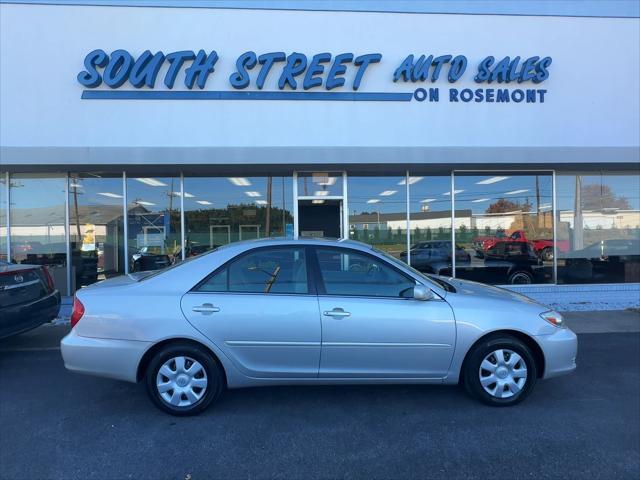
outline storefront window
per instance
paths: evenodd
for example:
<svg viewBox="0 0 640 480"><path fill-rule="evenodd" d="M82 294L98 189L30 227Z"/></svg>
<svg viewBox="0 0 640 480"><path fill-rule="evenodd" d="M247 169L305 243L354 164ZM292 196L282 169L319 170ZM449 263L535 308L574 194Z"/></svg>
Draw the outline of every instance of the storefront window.
<svg viewBox="0 0 640 480"><path fill-rule="evenodd" d="M7 184L7 173L0 171L0 261L8 261L7 252L7 204L6 202L8 185Z"/></svg>
<svg viewBox="0 0 640 480"><path fill-rule="evenodd" d="M124 273L123 199L122 184L122 176L112 176L95 173L75 173L70 175L69 186L69 207L72 277L75 281L75 289Z"/></svg>
<svg viewBox="0 0 640 480"><path fill-rule="evenodd" d="M619 283L640 282L640 174L613 175L586 172L574 174L559 174L556 181L558 206L557 210L558 220L558 283Z"/></svg>
<svg viewBox="0 0 640 480"><path fill-rule="evenodd" d="M448 193L451 188L451 176L422 176L410 174L409 178L410 204L410 229L411 265L422 272L443 275L451 275L452 268L451 219L451 197ZM468 254L457 252L457 260L460 264ZM457 212L457 217L464 219L463 212ZM408 257L402 254L401 259L406 262Z"/></svg>
<svg viewBox="0 0 640 480"><path fill-rule="evenodd" d="M181 242L180 215L180 177L127 177L127 204L129 270L134 272L160 269L169 265L180 258Z"/></svg>
<svg viewBox="0 0 640 480"><path fill-rule="evenodd" d="M268 237L293 236L292 177L267 176L265 177L185 177L184 182L185 195L184 202L186 229L185 256L190 257L232 242Z"/></svg>
<svg viewBox="0 0 640 480"><path fill-rule="evenodd" d="M343 196L343 178L342 173L336 172L300 172L298 175L298 197L305 197L338 196Z"/></svg>
<svg viewBox="0 0 640 480"><path fill-rule="evenodd" d="M11 206L10 211L11 231L11 260L16 263L44 265L48 266L56 288L64 295L70 295L67 286L65 220L65 200L67 179L65 175L29 174L13 174L10 178L10 186Z"/></svg>
<svg viewBox="0 0 640 480"><path fill-rule="evenodd" d="M456 276L491 284L510 284L553 283L553 182L551 173L540 173L524 174L504 172L495 173L455 174L455 225L456 259ZM451 196L450 188L442 195Z"/></svg>
<svg viewBox="0 0 640 480"><path fill-rule="evenodd" d="M407 239L406 180L405 174L401 173L396 175L380 177L370 177L348 176L349 239L359 241L373 245L399 258L406 251Z"/></svg>

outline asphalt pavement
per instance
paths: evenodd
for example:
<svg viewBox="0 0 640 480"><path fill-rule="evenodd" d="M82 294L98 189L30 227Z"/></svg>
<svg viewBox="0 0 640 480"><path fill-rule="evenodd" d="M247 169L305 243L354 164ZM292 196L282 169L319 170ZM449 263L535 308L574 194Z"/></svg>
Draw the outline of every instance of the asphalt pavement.
<svg viewBox="0 0 640 480"><path fill-rule="evenodd" d="M50 330L39 344L30 341L36 334L0 343L0 479L116 479L305 478L601 478L605 479L638 478L640 467L640 334L636 332L579 334L578 370L573 375L539 382L531 398L513 408L491 408L471 400L461 388L440 386L276 387L227 391L219 403L198 417L175 418L154 409L142 386L68 373L56 348L58 330Z"/></svg>

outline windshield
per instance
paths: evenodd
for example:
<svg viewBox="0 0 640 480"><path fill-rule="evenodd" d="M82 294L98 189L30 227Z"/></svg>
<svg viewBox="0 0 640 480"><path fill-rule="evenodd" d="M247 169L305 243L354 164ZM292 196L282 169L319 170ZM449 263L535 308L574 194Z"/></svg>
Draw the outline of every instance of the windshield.
<svg viewBox="0 0 640 480"><path fill-rule="evenodd" d="M440 284L419 271L400 260L396 258L384 251L374 247L372 247L372 250L381 255L394 264L402 268L407 269L422 279L426 280L429 284L442 288Z"/></svg>

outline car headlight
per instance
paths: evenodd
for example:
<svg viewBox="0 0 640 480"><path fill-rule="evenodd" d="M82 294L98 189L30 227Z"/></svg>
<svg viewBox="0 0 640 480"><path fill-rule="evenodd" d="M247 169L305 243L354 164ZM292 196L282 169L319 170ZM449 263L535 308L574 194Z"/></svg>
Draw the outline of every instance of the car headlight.
<svg viewBox="0 0 640 480"><path fill-rule="evenodd" d="M540 314L540 317L555 326L561 328L566 328L562 315L556 311L549 311Z"/></svg>

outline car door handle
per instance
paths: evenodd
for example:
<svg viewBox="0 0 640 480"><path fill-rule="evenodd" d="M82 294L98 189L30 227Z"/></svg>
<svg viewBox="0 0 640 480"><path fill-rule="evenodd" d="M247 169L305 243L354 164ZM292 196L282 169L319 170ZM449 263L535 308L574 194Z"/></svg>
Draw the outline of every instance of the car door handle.
<svg viewBox="0 0 640 480"><path fill-rule="evenodd" d="M220 307L216 307L209 303L205 303L199 306L193 306L192 311L201 313L205 315L209 315L220 311Z"/></svg>
<svg viewBox="0 0 640 480"><path fill-rule="evenodd" d="M323 314L324 316L328 316L336 318L341 318L348 317L352 314L348 312L346 312L341 308L334 308L333 310L329 311L324 311Z"/></svg>

